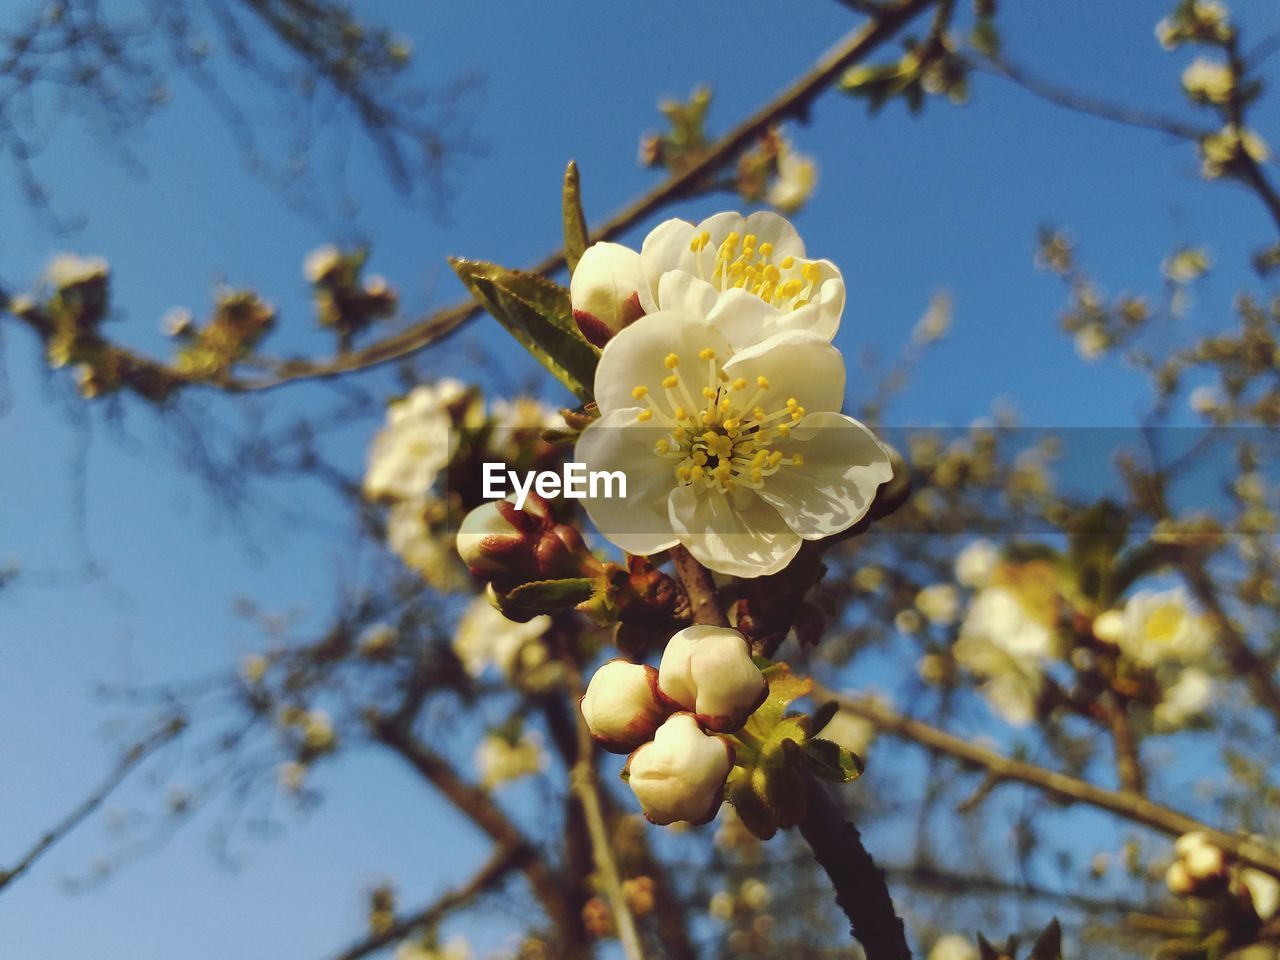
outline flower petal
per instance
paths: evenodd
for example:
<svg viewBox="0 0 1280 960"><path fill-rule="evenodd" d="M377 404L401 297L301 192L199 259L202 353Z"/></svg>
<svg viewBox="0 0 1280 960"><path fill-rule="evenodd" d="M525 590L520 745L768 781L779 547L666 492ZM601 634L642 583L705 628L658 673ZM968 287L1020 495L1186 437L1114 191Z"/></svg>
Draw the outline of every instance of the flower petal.
<svg viewBox="0 0 1280 960"><path fill-rule="evenodd" d="M748 215L742 228L743 234L755 234L759 243L767 242L773 245L773 256L776 261L789 256L799 259L805 259L805 247L793 225L785 218L771 211L763 210ZM700 229L710 229L701 224Z"/></svg>
<svg viewBox="0 0 1280 960"><path fill-rule="evenodd" d="M795 398L801 406L812 412L839 411L843 404L845 380L845 365L841 353L821 336L801 331L784 331L736 353L724 366L725 373L732 378L744 378L753 384L759 376L765 376L769 384L767 396L760 404L770 411L779 409L786 399Z"/></svg>
<svg viewBox="0 0 1280 960"><path fill-rule="evenodd" d="M758 493L761 499L774 506L791 529L805 539L818 540L841 532L861 519L870 507L878 487L892 478L893 472L887 452L871 431L857 420L837 413L822 412L806 415L793 429L790 438L775 443L774 447L789 456L798 452L804 457L800 467L786 466L768 478Z"/></svg>
<svg viewBox="0 0 1280 960"><path fill-rule="evenodd" d="M698 492L691 486L677 486L669 497L669 522L680 540L701 563L718 572L750 578L776 573L785 567L800 548L801 540L785 523L774 508L760 500L753 491L741 488L733 500L713 490Z"/></svg>
<svg viewBox="0 0 1280 960"><path fill-rule="evenodd" d="M680 270L696 277L709 276L717 252L713 243L696 252L691 249L692 242L702 231L685 220L671 219L660 224L645 237L640 254L640 266L648 288L647 298L643 292L641 300L648 313L663 307L660 297L659 285L663 275L672 270Z"/></svg>
<svg viewBox="0 0 1280 960"><path fill-rule="evenodd" d="M677 310L701 317L707 317L715 306L719 293L711 284L684 271L672 270L663 275L659 281L658 300L664 310Z"/></svg>
<svg viewBox="0 0 1280 960"><path fill-rule="evenodd" d="M742 288L732 288L719 295L713 306L706 314L708 322L712 323L721 332L737 351L743 350L779 332L782 328L780 324L784 316L780 310Z"/></svg>
<svg viewBox="0 0 1280 960"><path fill-rule="evenodd" d="M670 463L654 453L655 443L666 431L635 422L638 407L613 411L588 426L579 438L574 459L587 465L588 470L623 471L626 477L626 497L587 497L581 502L593 523L604 537L628 552L639 555L648 555L673 546L678 540L671 531L667 501L675 480Z"/></svg>
<svg viewBox="0 0 1280 960"><path fill-rule="evenodd" d="M596 401L603 414L638 406L633 391L638 386L644 386L655 401L661 403L666 394L661 381L672 372L664 363L669 354L675 354L682 369L699 370L705 367L705 361L699 360L699 351L709 347L722 356L729 354L729 345L722 335L702 318L692 314L662 310L641 318L607 343L597 366L594 388Z"/></svg>

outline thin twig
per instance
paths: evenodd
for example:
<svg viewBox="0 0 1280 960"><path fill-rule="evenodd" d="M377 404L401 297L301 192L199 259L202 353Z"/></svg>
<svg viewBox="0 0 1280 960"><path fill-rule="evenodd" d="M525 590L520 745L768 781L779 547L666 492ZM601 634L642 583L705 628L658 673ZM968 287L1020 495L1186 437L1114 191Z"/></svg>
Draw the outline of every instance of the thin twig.
<svg viewBox="0 0 1280 960"><path fill-rule="evenodd" d="M644 960L644 951L632 911L622 888L622 879L605 819L595 764L596 748L589 729L580 710L576 710L578 757L570 773L571 786L579 801L590 840L595 867L612 911L616 933L627 960ZM570 664L574 700L581 698L583 690L582 678L575 664Z"/></svg>
<svg viewBox="0 0 1280 960"><path fill-rule="evenodd" d="M1135 794L1106 789L1074 777L1010 758L924 723L901 715L871 699L848 697L819 686L813 691L818 698L835 700L842 709L871 721L882 731L914 741L931 750L947 753L970 766L988 771L996 780L1022 782L1062 801L1084 803L1175 837L1194 831L1204 831L1214 844L1244 863L1280 876L1280 853L1252 841L1229 834L1201 822L1188 815Z"/></svg>
<svg viewBox="0 0 1280 960"><path fill-rule="evenodd" d="M1176 138L1196 142L1214 131L1186 123L1170 116L1148 112L1099 98L1082 94L1039 77L998 54L972 64L976 67L988 70L995 75L1005 78L1029 93L1043 100L1066 109L1134 127L1160 132Z"/></svg>
<svg viewBox="0 0 1280 960"><path fill-rule="evenodd" d="M445 759L412 734L402 716L393 718L370 714L368 722L374 738L395 751L447 799L498 845L522 851L520 866L535 896L563 939L566 956L587 956L587 948L581 940L580 922L567 913L557 879L539 855L533 845L485 791L465 781Z"/></svg>
<svg viewBox="0 0 1280 960"><path fill-rule="evenodd" d="M0 869L0 891L24 874L58 842L92 815L139 765L161 747L174 739L186 728L185 718L175 718L151 735L131 746L107 776L93 792L39 838L35 844L9 869Z"/></svg>
<svg viewBox="0 0 1280 960"><path fill-rule="evenodd" d="M906 23L938 0L904 0L878 11L873 19L828 50L806 74L783 89L780 93L710 147L691 164L644 195L592 231L592 240L605 240L616 236L670 204L700 191L708 177L731 161L768 129L788 118L804 118L812 102L848 69L892 37ZM298 382L328 378L401 360L448 336L482 311L471 299L429 313L403 330L358 350L323 360L258 360L272 372L256 379L226 376L210 379L184 373L157 361L121 349L123 356L150 376L162 378L176 387L196 386L238 393L267 391ZM532 272L548 275L564 266L563 251L556 250L528 269Z"/></svg>
<svg viewBox="0 0 1280 960"><path fill-rule="evenodd" d="M482 894L497 886L518 865L522 855L520 848L499 846L484 866L464 885L446 893L430 905L396 920L386 929L362 939L335 956L332 960L357 960L404 939L418 931L430 928L440 923L448 914L469 904Z"/></svg>

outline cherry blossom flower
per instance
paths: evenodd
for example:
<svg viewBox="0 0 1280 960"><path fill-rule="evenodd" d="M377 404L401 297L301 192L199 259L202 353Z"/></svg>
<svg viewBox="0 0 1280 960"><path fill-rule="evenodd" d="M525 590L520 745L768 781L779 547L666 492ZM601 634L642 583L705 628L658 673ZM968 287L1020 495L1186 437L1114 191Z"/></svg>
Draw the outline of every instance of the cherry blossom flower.
<svg viewBox="0 0 1280 960"><path fill-rule="evenodd" d="M408 499L425 495L439 474L450 462L456 440L451 429L453 423L447 409L466 395L466 386L456 379L446 378L437 383L417 386L404 398L388 406L386 425L375 437L370 449L364 484L364 493L368 499Z"/></svg>
<svg viewBox="0 0 1280 960"><path fill-rule="evenodd" d="M595 399L603 416L584 429L575 456L592 470L622 470L627 477L627 498L588 498L582 502L601 534L626 551L643 556L683 544L708 568L751 578L783 570L806 540L818 540L843 531L866 515L878 486L893 477L887 450L863 424L841 413L845 374L843 357L823 336L809 330L781 329L783 314L764 300L739 289L720 294L687 273L671 272L663 277L664 288L675 288L690 303L702 301L697 311L658 311L629 326L606 345L595 374Z"/></svg>
<svg viewBox="0 0 1280 960"><path fill-rule="evenodd" d="M1185 589L1178 587L1164 592L1142 591L1131 596L1122 611L1107 611L1095 619L1093 626L1095 635L1101 640L1115 644L1123 655L1140 664L1151 667L1167 662L1174 661L1187 665L1197 664L1205 658L1212 646L1213 634L1206 620L1194 611Z"/></svg>
<svg viewBox="0 0 1280 960"><path fill-rule="evenodd" d="M928 960L979 960L980 955L976 946L962 935L956 934L948 934L941 937L935 942L928 955Z"/></svg>
<svg viewBox="0 0 1280 960"><path fill-rule="evenodd" d="M1024 726L1034 718L1036 704L1044 683L1042 662L1053 654L1053 634L1043 620L1028 609L1014 591L1000 587L987 587L975 597L961 626L959 638L951 651L957 662L982 678L982 692L992 707L1010 723Z"/></svg>
<svg viewBox="0 0 1280 960"><path fill-rule="evenodd" d="M721 317L721 332L738 347L757 340L760 334L788 330L807 330L830 340L837 330L845 300L845 287L839 271L830 261L807 258L802 240L787 219L765 210L746 216L731 212L719 213L696 225L675 218L659 225L646 238L639 253L617 244L601 243L588 248L573 274L570 291L575 318L587 338L599 346L643 315L671 309L687 310L705 316L720 296L741 302L755 301L751 309L725 311Z"/></svg>

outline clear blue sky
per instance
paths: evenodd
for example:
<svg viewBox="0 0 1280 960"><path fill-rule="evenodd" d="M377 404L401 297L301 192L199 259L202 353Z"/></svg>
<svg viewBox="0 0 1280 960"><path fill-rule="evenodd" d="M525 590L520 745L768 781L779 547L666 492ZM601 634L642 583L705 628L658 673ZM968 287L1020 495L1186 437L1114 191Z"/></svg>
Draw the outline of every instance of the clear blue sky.
<svg viewBox="0 0 1280 960"><path fill-rule="evenodd" d="M160 350L159 317L175 304L202 310L217 279L256 286L281 307L286 325L269 343L276 352L319 351L299 267L305 252L326 241L365 237L373 242L373 269L393 279L411 310L453 300L461 291L444 262L449 253L520 264L542 257L557 241L560 174L569 157L581 164L589 213L598 220L656 182L635 160L638 135L659 125L656 99L714 85L713 129L725 129L796 74L855 22L837 3L701 5L664 0L638 5L570 0L551 5L478 0L468 3L358 3L412 38L422 79L437 83L469 70L485 76L475 129L488 150L459 171L446 225L398 201L367 148L358 147L348 170L361 211L345 226L299 216L246 170L228 132L189 85L177 84L175 102L136 136L150 173L136 180L70 119L59 125L39 161L61 211L85 213L89 226L75 238L55 237L8 180L0 180L0 278L11 286L36 277L49 256L66 249L110 258L122 339ZM1069 227L1094 275L1108 288L1158 292L1160 259L1184 241L1208 243L1222 268L1203 283L1195 323L1222 323L1249 252L1272 236L1261 209L1239 189L1203 185L1189 145L1060 111L994 78L977 77L966 109L935 102L917 119L895 105L869 120L863 104L829 93L793 139L821 161L819 196L797 222L810 250L841 265L851 294L837 344L851 357L868 348L892 357L937 289L950 290L957 310L952 335L929 354L891 423L964 425L1004 395L1035 425L1097 426L1132 423L1145 395L1117 360L1084 366L1055 325L1063 290L1030 262L1036 226L1048 220ZM78 463L87 439L42 371L30 338L8 326L3 361L10 404L0 420L0 552L34 571L73 571L91 557L106 573L88 585L19 585L0 594L0 858L3 865L106 771L102 743L111 714L89 696L95 682L166 682L230 664L259 639L230 612L235 595L324 621L336 583L360 568L350 557L354 525L323 490L304 484L266 485L250 543L218 514L198 480L182 470L147 412L134 409L116 432L96 417L84 464L83 527L78 513ZM92 949L96 960L320 959L363 929L362 888L390 875L411 905L454 883L486 850L434 807L418 784L382 758L363 755L323 769L324 806L270 842L247 845L245 865L233 874L207 853L208 821L196 822L101 889L69 899L59 884L116 846L99 817L0 896L0 937L6 957L63 960ZM1177 81L1191 54L1162 52L1151 31L1170 3L1006 4L1001 19L1009 55L1082 90L1186 116ZM470 335L522 378L530 368L487 321ZM1255 40L1280 26L1280 13L1269 0L1236 3ZM273 396L266 408L277 421L323 400L324 391L304 387ZM335 447L358 463L372 426L343 436ZM293 525L280 520L273 503L319 514L325 523ZM668 212L695 219L727 204L716 197ZM210 409L235 424L239 408L215 401ZM139 787L108 806L149 802ZM29 5L6 0L0 20ZM851 374L850 401L867 386ZM1261 131L1280 149L1280 127Z"/></svg>

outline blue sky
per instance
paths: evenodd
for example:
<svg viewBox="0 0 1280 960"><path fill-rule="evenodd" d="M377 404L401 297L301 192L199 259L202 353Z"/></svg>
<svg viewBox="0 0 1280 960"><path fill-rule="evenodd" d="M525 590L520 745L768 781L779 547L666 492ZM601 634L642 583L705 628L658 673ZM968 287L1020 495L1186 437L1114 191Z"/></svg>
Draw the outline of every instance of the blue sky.
<svg viewBox="0 0 1280 960"><path fill-rule="evenodd" d="M834 1L785 12L777 4L605 4L573 0L551 5L474 2L359 5L412 39L423 79L430 84L473 70L485 78L474 126L485 155L463 162L445 223L397 199L368 148L356 146L348 174L360 211L350 222L320 222L289 210L270 187L247 173L230 134L191 87L178 83L173 104L136 135L150 173L135 179L70 119L58 125L39 161L60 210L88 217L84 232L61 238L0 178L0 280L13 287L32 279L59 250L104 254L112 263L119 338L160 351L159 317L175 304L202 310L217 280L256 286L281 308L286 323L268 344L275 352L322 352L326 341L313 333L300 264L307 251L328 240L369 239L373 269L390 277L411 310L453 301L462 292L444 261L452 253L518 265L541 258L557 241L560 176L569 157L580 162L589 214L599 220L657 181L635 163L638 135L659 125L656 101L708 82L716 89L711 128L726 129L798 73L855 21ZM1084 262L1105 287L1158 293L1160 259L1182 242L1207 243L1221 267L1203 283L1187 330L1224 323L1248 253L1273 235L1260 207L1240 189L1203 184L1191 146L1058 110L997 79L977 76L967 108L935 102L914 119L894 104L872 120L861 103L829 93L792 137L822 164L818 196L797 222L811 252L838 262L851 292L837 344L852 358L867 349L892 358L936 290L950 290L956 309L953 333L928 355L888 422L964 426L1003 395L1035 426L1129 425L1143 409L1145 393L1118 359L1085 366L1054 322L1064 299L1060 284L1031 266L1035 230L1041 222L1062 223L1079 241ZM89 696L95 682L161 682L228 665L260 641L230 610L237 594L320 621L331 608L334 584L363 567L349 556L355 526L326 491L304 483L267 485L263 501L316 512L326 523L302 526L259 515L248 544L161 439L150 413L132 408L121 429L77 427L27 336L10 327L4 339L8 405L0 422L0 552L33 571L73 572L91 558L105 573L88 584L21 584L0 594L0 865L105 773L104 724L113 715ZM326 804L273 841L248 846L249 861L234 874L209 856L207 823L197 823L99 889L69 899L59 884L114 847L101 819L91 822L0 898L0 921L8 956L54 960L82 955L90 931L98 960L324 957L362 929L361 889L390 875L410 905L454 883L486 850L435 808L419 785L384 759L363 755L321 772ZM1143 1L1008 5L1001 19L1009 55L1084 91L1185 116L1177 79L1191 54L1162 52L1151 31L1167 4ZM508 391L534 370L487 320L468 335L513 372ZM271 396L265 409L277 421L325 402L324 388L302 387ZM1280 10L1265 0L1235 4L1255 40L1280 27ZM373 425L340 435L333 449L357 464ZM730 202L715 196L667 211L694 220ZM239 408L213 399L211 410L233 424ZM851 370L849 399L856 402L868 384ZM394 378L384 370L366 380L391 392ZM0 19L27 5L7 0ZM1280 147L1280 128L1261 131Z"/></svg>

